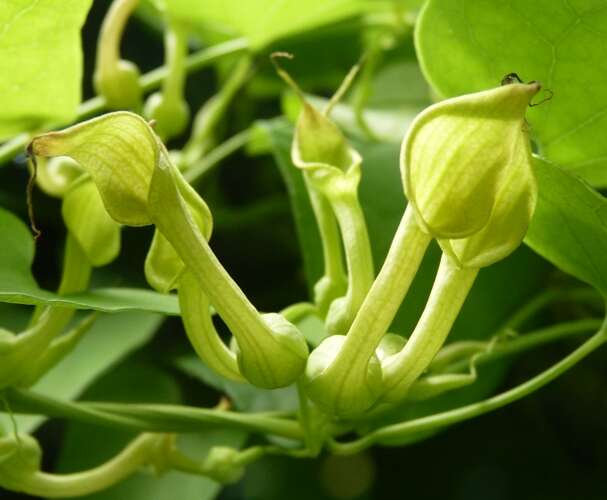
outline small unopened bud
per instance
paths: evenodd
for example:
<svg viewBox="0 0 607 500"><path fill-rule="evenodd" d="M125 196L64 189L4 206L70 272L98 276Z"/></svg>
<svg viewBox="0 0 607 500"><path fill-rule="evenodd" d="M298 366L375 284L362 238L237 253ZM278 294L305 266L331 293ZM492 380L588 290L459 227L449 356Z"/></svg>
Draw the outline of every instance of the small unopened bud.
<svg viewBox="0 0 607 500"><path fill-rule="evenodd" d="M334 335L327 338L311 352L306 368L305 377L305 390L314 402L329 413L344 416L350 416L360 414L369 408L378 398L383 388L381 367L377 356L373 355L368 362L364 370L345 363L335 363L336 359L346 340L346 336L340 335ZM348 383L336 385L336 381L348 380Z"/></svg>
<svg viewBox="0 0 607 500"><path fill-rule="evenodd" d="M530 100L540 90L540 84L533 82L528 84L516 83L447 100L430 107L417 117L410 129L401 149L401 167L406 194L415 209L418 221L426 232L439 239L463 238L478 232L486 226L500 203L511 203L509 182L530 182L531 156L525 121L525 112ZM524 189L519 186L514 189L516 195L532 196L532 189ZM519 214L528 221L529 209L512 209L511 214ZM520 200L514 204L519 207L530 204Z"/></svg>
<svg viewBox="0 0 607 500"><path fill-rule="evenodd" d="M244 473L244 467L240 462L240 458L241 452L232 448L221 446L216 446L211 448L203 464L203 468L210 477L223 484L233 483L239 480Z"/></svg>

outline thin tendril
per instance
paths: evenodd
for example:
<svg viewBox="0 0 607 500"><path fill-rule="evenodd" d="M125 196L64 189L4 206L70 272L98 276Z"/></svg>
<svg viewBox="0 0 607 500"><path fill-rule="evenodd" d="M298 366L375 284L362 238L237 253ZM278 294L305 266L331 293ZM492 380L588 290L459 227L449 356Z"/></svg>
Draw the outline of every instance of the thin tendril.
<svg viewBox="0 0 607 500"><path fill-rule="evenodd" d="M11 422L11 424L16 441L20 445L22 444L18 430L18 424L16 420L13 412L5 395L4 390L0 395L0 399L2 400L3 404Z"/></svg>
<svg viewBox="0 0 607 500"><path fill-rule="evenodd" d="M30 224L30 227L34 235L34 240L38 240L42 233L36 225L33 202L33 191L37 175L37 160L31 149L31 143L27 148L26 152L27 152L29 176L28 182L26 188L26 200L28 211L28 216Z"/></svg>

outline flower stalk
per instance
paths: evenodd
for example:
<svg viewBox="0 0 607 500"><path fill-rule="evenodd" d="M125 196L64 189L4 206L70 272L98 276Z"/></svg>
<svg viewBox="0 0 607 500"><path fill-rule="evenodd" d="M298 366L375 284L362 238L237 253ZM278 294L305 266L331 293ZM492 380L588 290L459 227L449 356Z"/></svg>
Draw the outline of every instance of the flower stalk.
<svg viewBox="0 0 607 500"><path fill-rule="evenodd" d="M190 116L190 112L188 104L184 97L184 89L186 73L185 65L188 53L187 36L187 28L175 20L169 20L169 25L165 35L165 55L168 72L162 84L161 92L154 93L148 97L144 107L144 115L150 120L155 120L155 130L163 141L180 135L186 129Z"/></svg>
<svg viewBox="0 0 607 500"><path fill-rule="evenodd" d="M120 42L129 17L138 5L139 0L114 0L102 24L97 49L97 58L94 76L94 83L97 93L105 98L108 109L140 109L143 91L139 81L139 70L133 63L120 58Z"/></svg>

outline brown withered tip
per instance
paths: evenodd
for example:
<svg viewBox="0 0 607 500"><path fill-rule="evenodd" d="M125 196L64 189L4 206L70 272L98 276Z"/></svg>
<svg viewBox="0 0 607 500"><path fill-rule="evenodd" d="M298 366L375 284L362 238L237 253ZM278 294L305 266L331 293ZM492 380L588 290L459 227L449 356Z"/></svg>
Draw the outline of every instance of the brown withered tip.
<svg viewBox="0 0 607 500"><path fill-rule="evenodd" d="M511 84L520 83L528 85L534 85L537 89L538 93L542 88L542 83L536 80L532 80L528 82L523 82L517 73L512 72L504 76L501 81L502 86ZM554 95L553 91L549 89L543 89L543 92L547 95L543 99L538 102L534 103L530 102L528 107L534 107L542 104L552 99Z"/></svg>
<svg viewBox="0 0 607 500"><path fill-rule="evenodd" d="M501 79L501 83L500 83L502 86L511 84L516 83L523 83L522 79L519 77L517 73L513 72L506 75Z"/></svg>
<svg viewBox="0 0 607 500"><path fill-rule="evenodd" d="M152 119L147 122L149 126L153 129L157 128L156 127L157 121L156 119Z"/></svg>

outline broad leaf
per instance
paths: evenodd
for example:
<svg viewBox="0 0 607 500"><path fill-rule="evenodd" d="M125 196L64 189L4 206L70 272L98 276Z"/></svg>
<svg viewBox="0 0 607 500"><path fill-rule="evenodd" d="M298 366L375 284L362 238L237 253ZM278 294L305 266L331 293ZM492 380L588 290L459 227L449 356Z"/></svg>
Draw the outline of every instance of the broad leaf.
<svg viewBox="0 0 607 500"><path fill-rule="evenodd" d="M80 43L80 30L93 0L13 0L0 2L0 76L0 141L20 132L42 128L52 123L69 121L74 118L81 99L82 55Z"/></svg>
<svg viewBox="0 0 607 500"><path fill-rule="evenodd" d="M539 144L542 156L578 174L595 186L607 186L607 142L603 139L607 134L607 89L603 83L607 67L604 27L607 23L607 11L604 0L537 0L533 2L522 0L456 0L450 1L430 0L422 11L417 28L416 39L420 63L427 78L441 96L449 97L490 88L499 84L504 75L515 72L524 80L538 80L554 94L551 100L529 111L528 116L532 132Z"/></svg>
<svg viewBox="0 0 607 500"><path fill-rule="evenodd" d="M252 48L259 49L279 38L305 31L350 17L360 12L364 6L364 0L307 0L303 2L293 2L270 0L210 0L202 2L195 0L156 0L157 4L163 5L170 14L198 25L205 31L214 31L224 37L235 37L242 36L248 39Z"/></svg>
<svg viewBox="0 0 607 500"><path fill-rule="evenodd" d="M108 315L100 317L90 331L86 333L74 350L32 387L36 392L59 399L68 400L76 397L96 378L129 353L149 340L158 327L162 319L158 315L134 312L114 315ZM39 416L18 416L17 421L20 432L30 432L45 419ZM10 428L10 421L6 415L0 415L0 423L6 428Z"/></svg>
<svg viewBox="0 0 607 500"><path fill-rule="evenodd" d="M175 314L179 312L177 301L174 296L162 295L145 289L115 288L98 289L83 293L61 296L40 288L35 281L30 270L34 254L34 244L30 231L18 218L9 212L0 208L0 265L0 301L24 304L64 305L80 309L92 309L111 312L138 310Z"/></svg>
<svg viewBox="0 0 607 500"><path fill-rule="evenodd" d="M554 165L536 158L535 171L539 186L539 198L537 208L525 241L533 249L561 269L592 285L607 297L607 200L579 178Z"/></svg>

